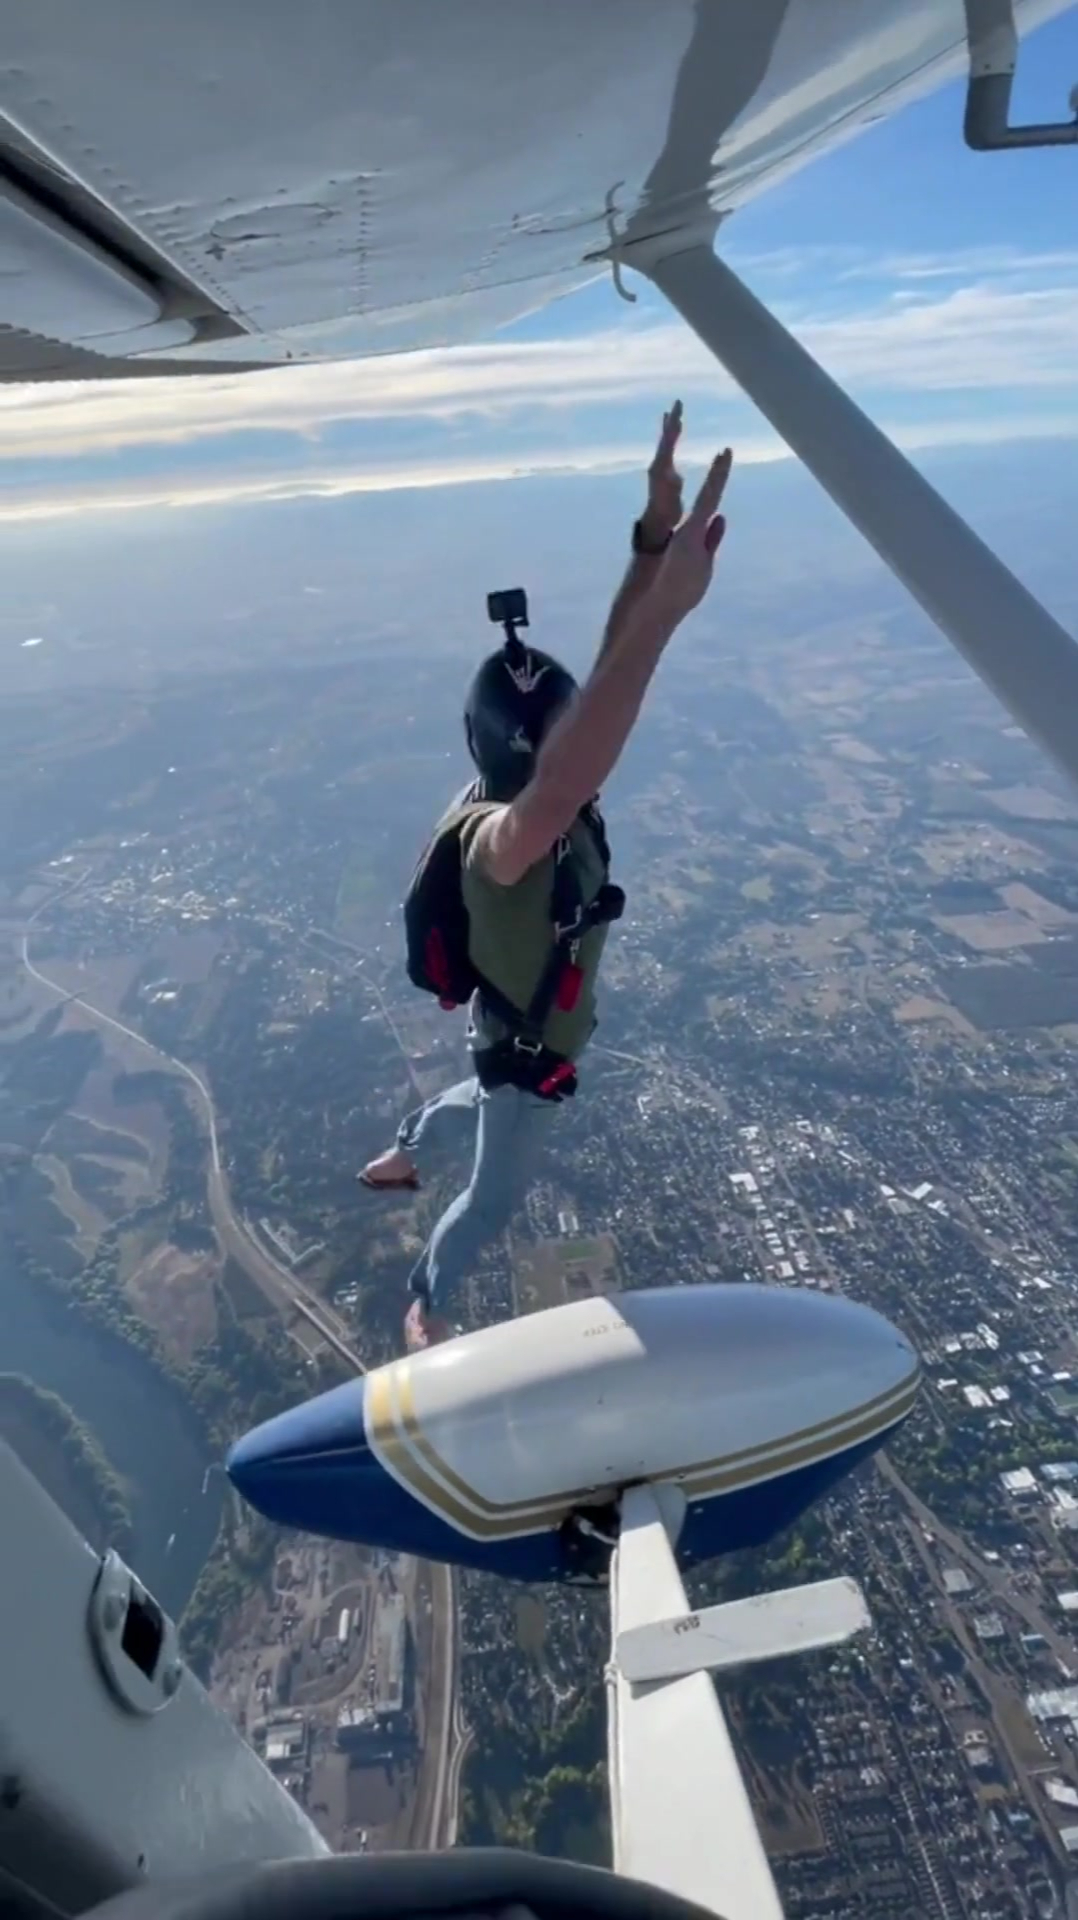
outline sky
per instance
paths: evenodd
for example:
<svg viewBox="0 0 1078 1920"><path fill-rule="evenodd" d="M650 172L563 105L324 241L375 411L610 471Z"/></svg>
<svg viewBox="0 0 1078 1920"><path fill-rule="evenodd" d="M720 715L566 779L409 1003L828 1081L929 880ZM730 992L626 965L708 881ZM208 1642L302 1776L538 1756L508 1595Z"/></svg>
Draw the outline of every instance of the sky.
<svg viewBox="0 0 1078 1920"><path fill-rule="evenodd" d="M473 347L230 378L77 387L0 389L0 548L22 556L20 606L30 607L25 566L65 551L131 553L134 542L159 555L218 554L224 529L238 530L238 548L285 526L281 506L322 504L321 533L340 538L342 501L359 542L374 561L391 500L397 529L416 516L467 532L499 493L497 524L541 522L543 544L556 517L634 499L663 408L676 394L685 400L687 469L730 441L756 517L781 500L786 449L653 290L634 279L635 306L618 301L607 278ZM961 83L882 123L736 213L721 236L725 256L863 406L929 471L952 469L977 510L1007 528L1015 472L1073 471L1077 444L1078 152L1064 150L979 156L963 147ZM1023 42L1014 111L1059 118L1078 68L1078 8ZM728 505L736 529L736 483ZM1027 485L1020 508L1030 524Z"/></svg>

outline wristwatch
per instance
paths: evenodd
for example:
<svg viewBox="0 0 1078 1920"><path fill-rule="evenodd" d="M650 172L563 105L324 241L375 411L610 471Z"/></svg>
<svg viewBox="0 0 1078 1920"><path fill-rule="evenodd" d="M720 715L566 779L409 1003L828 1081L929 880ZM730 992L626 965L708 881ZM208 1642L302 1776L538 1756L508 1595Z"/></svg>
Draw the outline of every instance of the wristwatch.
<svg viewBox="0 0 1078 1920"><path fill-rule="evenodd" d="M672 538L672 533L668 533L658 544L647 539L643 519L638 519L633 523L631 544L633 555L659 556L665 552Z"/></svg>

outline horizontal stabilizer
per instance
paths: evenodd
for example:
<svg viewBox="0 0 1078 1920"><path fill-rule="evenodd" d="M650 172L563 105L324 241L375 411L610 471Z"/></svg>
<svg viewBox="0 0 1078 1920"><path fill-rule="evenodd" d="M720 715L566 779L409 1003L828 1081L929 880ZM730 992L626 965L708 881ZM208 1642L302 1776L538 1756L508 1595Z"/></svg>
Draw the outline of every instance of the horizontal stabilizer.
<svg viewBox="0 0 1078 1920"><path fill-rule="evenodd" d="M787 1655L798 1654L842 1643L870 1625L868 1608L858 1584L850 1578L835 1579L774 1591L629 1629L617 1636L614 1661L627 1681L634 1685L679 1678L693 1673L745 1666Z"/></svg>

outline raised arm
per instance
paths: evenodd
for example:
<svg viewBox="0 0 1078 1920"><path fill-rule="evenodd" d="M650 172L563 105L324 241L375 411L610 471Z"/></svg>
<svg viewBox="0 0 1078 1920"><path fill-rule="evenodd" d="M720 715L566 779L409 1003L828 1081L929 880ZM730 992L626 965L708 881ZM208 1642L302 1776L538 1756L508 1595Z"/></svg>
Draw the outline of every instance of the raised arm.
<svg viewBox="0 0 1078 1920"><path fill-rule="evenodd" d="M682 401L676 400L663 419L662 429L654 457L648 471L648 495L645 510L634 526L633 554L629 567L613 601L597 659L600 663L623 637L630 613L655 580L662 557L682 517L682 479L675 466L676 449L682 428L683 414Z"/></svg>
<svg viewBox="0 0 1078 1920"><path fill-rule="evenodd" d="M667 644L683 620L702 601L712 578L714 558L726 527L718 511L733 457L728 449L715 459L690 513L669 544L650 586L629 611L618 643L600 657L579 696L557 722L539 752L534 776L518 798L486 819L476 835L475 854L491 878L511 886L567 832L580 809L604 784L617 762L639 714L648 687Z"/></svg>

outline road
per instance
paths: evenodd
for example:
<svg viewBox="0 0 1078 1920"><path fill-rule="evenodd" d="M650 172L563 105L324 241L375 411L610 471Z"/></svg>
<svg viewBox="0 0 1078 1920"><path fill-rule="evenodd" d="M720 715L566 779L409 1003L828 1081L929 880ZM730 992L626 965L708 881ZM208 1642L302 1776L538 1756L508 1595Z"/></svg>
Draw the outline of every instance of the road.
<svg viewBox="0 0 1078 1920"><path fill-rule="evenodd" d="M963 1617L943 1588L933 1554L925 1539L926 1525L911 1513L905 1517L912 1545L939 1597L941 1609L951 1631L962 1650L968 1671L973 1675L992 1710L991 1717L995 1736L1008 1761L1017 1790L1024 1800L1031 1817L1039 1826L1051 1853L1058 1858L1059 1844L1058 1831L1050 1819L1030 1768L1011 1736L1005 1709L1008 1698L1013 1702L1016 1698L1013 1687L985 1662L973 1640ZM930 1531L939 1532L935 1521ZM971 1561L977 1557L969 1550Z"/></svg>
<svg viewBox="0 0 1078 1920"><path fill-rule="evenodd" d="M1030 1630L1041 1634L1061 1665L1072 1670L1078 1662L1074 1642L1063 1634L1032 1597L1017 1587L1009 1569L985 1560L965 1538L947 1525L912 1491L886 1453L878 1455L878 1469L905 1503L913 1546L939 1593L944 1614L969 1668L993 1707L992 1720L995 1735L1008 1760L1018 1788L1055 1859L1059 1860L1059 1835L1036 1788L1033 1771L1011 1737L1004 1708L1008 1700L1018 1701L1017 1691L983 1660L959 1611L945 1593L934 1558L925 1539L926 1532L982 1584L984 1590L1023 1619ZM1046 1749L1045 1766L1051 1765Z"/></svg>
<svg viewBox="0 0 1078 1920"><path fill-rule="evenodd" d="M344 1321L262 1246L234 1206L221 1156L216 1112L209 1085L193 1068L147 1040L144 1036L49 977L33 964L29 950L30 931L53 895L29 920L21 942L21 960L28 974L43 988L65 1002L74 1002L95 1021L121 1035L188 1081L197 1094L206 1125L210 1152L207 1173L207 1202L222 1249L232 1256L284 1317L298 1312L355 1373L366 1371ZM451 1569L432 1564L432 1666L427 1724L435 1739L435 1752L424 1755L433 1772L427 1846L432 1849L446 1844L445 1834L455 1828L460 1766L456 1692L456 1650L457 1616ZM65 898L88 876L82 875L65 892Z"/></svg>
<svg viewBox="0 0 1078 1920"><path fill-rule="evenodd" d="M472 1745L473 1733L464 1720L459 1690L456 1686L453 1690L452 1725L452 1745L449 1753L446 1786L446 1827L442 1845L452 1847L458 1843L460 1796L464 1764ZM454 1601L454 1619L459 1618Z"/></svg>
<svg viewBox="0 0 1078 1920"><path fill-rule="evenodd" d="M433 1800L431 1819L432 1845L445 1847L454 1844L459 1793L459 1767L456 1763L459 1744L459 1695L456 1683L458 1616L453 1569L441 1566L431 1566L432 1616L432 1651L442 1650L441 1673L431 1675L431 1694L437 1701L429 1721L436 1740Z"/></svg>
<svg viewBox="0 0 1078 1920"><path fill-rule="evenodd" d="M211 1157L207 1174L207 1199L214 1225L225 1251L231 1254L279 1310L299 1312L354 1371L364 1372L363 1363L354 1350L346 1324L296 1277L293 1271L263 1248L232 1204L227 1177L221 1158L215 1108L208 1085L194 1069L88 1001L81 993L73 992L40 971L30 959L28 931L22 935L21 958L28 973L39 984L64 1001L78 1004L91 1018L129 1040L188 1081L195 1088L206 1123Z"/></svg>
<svg viewBox="0 0 1078 1920"><path fill-rule="evenodd" d="M900 1496L919 1525L933 1533L957 1563L971 1571L989 1594L993 1595L1025 1621L1030 1630L1041 1634L1057 1660L1073 1668L1078 1662L1074 1641L1063 1634L1032 1597L1018 1588L1008 1568L987 1561L959 1534L945 1524L910 1488L886 1454L880 1454L878 1462L879 1470Z"/></svg>

